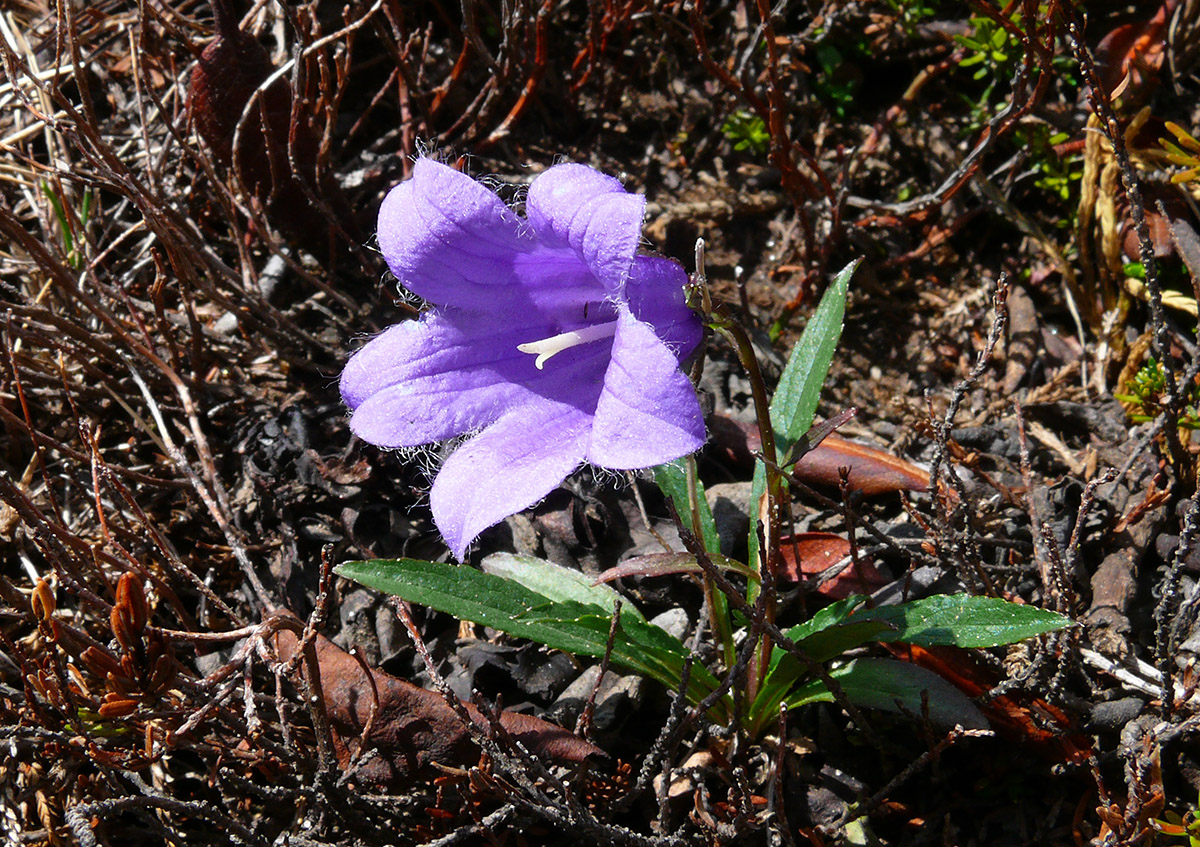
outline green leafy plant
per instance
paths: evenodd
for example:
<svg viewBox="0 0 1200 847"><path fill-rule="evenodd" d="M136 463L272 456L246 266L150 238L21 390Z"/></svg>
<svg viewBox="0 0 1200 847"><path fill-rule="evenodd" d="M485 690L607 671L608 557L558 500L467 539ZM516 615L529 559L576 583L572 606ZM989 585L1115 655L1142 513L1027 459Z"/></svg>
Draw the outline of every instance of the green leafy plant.
<svg viewBox="0 0 1200 847"><path fill-rule="evenodd" d="M968 134L977 132L987 125L993 111L992 98L999 88L1013 78L1024 59L1025 49L1015 31L1030 33L1030 21L1025 17L1023 5L1015 4L1009 18L1014 32L987 14L972 15L969 19L970 33L954 35L954 40L962 49L963 55L958 64L958 68L970 71L974 81L986 83L984 89L977 97L961 95L971 111L966 128ZM1057 79L1072 88L1075 84L1073 60L1067 55L1054 55L1049 62ZM1035 21L1044 21L1051 12L1046 4L1037 4ZM1036 66L1031 70L1035 78L1042 70Z"/></svg>
<svg viewBox="0 0 1200 847"><path fill-rule="evenodd" d="M371 588L576 655L604 657L615 616L617 621L609 659L613 664L656 680L672 691L683 688L684 666L688 666L686 697L694 705L711 698L708 714L715 722L728 723L734 715L734 692L726 689L711 671L690 661L690 652L680 640L651 623L628 601L622 601L618 614L616 593L573 571L536 558L501 554L486 561L505 570L503 575L465 567L410 559L345 562L337 573ZM1070 622L1053 613L996 599L965 596L936 596L898 606L863 609L864 597L853 597L822 610L810 620L787 631L790 649L775 648L767 677L743 718L748 732L759 733L774 725L781 703L791 708L835 699L832 691L796 654L813 663L827 663L864 644L885 642L970 647L1001 645L1061 628ZM920 713L923 694L928 694L931 719L944 723L983 721L977 710L962 693L931 671L895 659L860 659L835 663L829 673L855 705Z"/></svg>
<svg viewBox="0 0 1200 847"><path fill-rule="evenodd" d="M840 118L845 118L849 110L853 105L861 83L861 73L848 64L841 50L829 42L822 42L816 46L814 53L819 71L815 78L813 86L818 95L829 103L835 115Z"/></svg>
<svg viewBox="0 0 1200 847"><path fill-rule="evenodd" d="M749 151L764 157L769 149L770 137L762 118L745 110L738 110L726 117L721 128L722 133L733 145L736 151Z"/></svg>
<svg viewBox="0 0 1200 847"><path fill-rule="evenodd" d="M1139 423L1153 420L1163 411L1166 392L1166 378L1162 364L1151 355L1147 361L1134 375L1126 386L1128 392L1114 395L1115 399L1127 405L1131 421ZM1186 404L1179 417L1178 426L1188 429L1200 429L1200 385L1192 384L1187 392Z"/></svg>
<svg viewBox="0 0 1200 847"><path fill-rule="evenodd" d="M896 23L909 38L914 35L919 25L935 18L939 10L939 2L927 0L886 0L886 6L894 13Z"/></svg>
<svg viewBox="0 0 1200 847"><path fill-rule="evenodd" d="M1152 821L1153 827L1160 833L1171 838L1180 839L1188 844L1188 847L1200 847L1200 795L1198 797L1196 806L1181 816L1171 811L1164 812L1164 819L1156 819Z"/></svg>
<svg viewBox="0 0 1200 847"><path fill-rule="evenodd" d="M973 79L982 80L1008 66L1013 62L1014 52L1008 31L990 17L977 15L970 18L971 31L970 35L955 35L953 40L968 50L967 54L959 63L960 68L975 68ZM1015 59L1020 57L1019 49L1015 54Z"/></svg>
<svg viewBox="0 0 1200 847"><path fill-rule="evenodd" d="M87 225L90 215L93 193L90 188L84 190L78 213L70 209L71 218L68 218L68 207L53 188L46 181L42 181L40 188L52 207L62 235L64 250L68 264L74 270L79 270L83 267L84 257L76 242L74 233Z"/></svg>
<svg viewBox="0 0 1200 847"><path fill-rule="evenodd" d="M848 285L857 262L836 276L794 349L770 404L746 332L698 292L711 328L732 341L751 377L764 452L755 472L751 504L764 516L761 545L758 528L751 532L749 564L723 557L715 525L693 462L687 458L656 468L655 479L680 516L689 551L635 566L643 573L694 573L701 578L722 667L710 668L698 663L682 641L649 622L637 608L605 584L597 584L581 574L540 559L500 554L484 559L483 570L409 559L344 562L337 573L367 586L509 634L580 656L607 657L612 664L658 681L723 725L740 718L744 730L757 737L776 724L781 709L837 700L854 706L920 714L926 708L931 720L944 725L984 726L985 718L963 693L933 672L902 660L846 655L873 643L971 647L999 646L1065 628L1071 620L1052 612L982 596L935 596L898 605L870 608L863 597L852 597L829 606L802 623L781 631L775 624L775 570L778 566L787 469L820 439L809 437L819 396L841 333ZM735 676L736 668L745 668L745 679Z"/></svg>
<svg viewBox="0 0 1200 847"><path fill-rule="evenodd" d="M1200 142L1178 125L1168 121L1164 125L1175 141L1165 138L1160 139L1159 143L1167 160L1173 164L1185 169L1171 176L1172 183L1180 184L1200 179Z"/></svg>
<svg viewBox="0 0 1200 847"><path fill-rule="evenodd" d="M1083 154L1059 155L1054 147L1070 139L1068 134L1054 131L1046 124L1035 124L1030 127L1016 129L1013 134L1014 141L1026 151L1036 187L1066 204L1071 204L1073 191L1079 185L1083 175ZM1058 223L1058 227L1069 228L1074 225L1072 216L1065 216Z"/></svg>
<svg viewBox="0 0 1200 847"><path fill-rule="evenodd" d="M968 20L972 31L967 35L955 35L954 39L964 50L965 54L958 65L961 70L971 70L973 80L986 83L983 91L975 97L966 94L960 95L969 109L969 118L965 131L970 135L980 131L988 122L993 110L992 99L1001 83L1010 78L1021 57L1020 45L1010 45L1010 35L1005 28L986 15L974 15Z"/></svg>

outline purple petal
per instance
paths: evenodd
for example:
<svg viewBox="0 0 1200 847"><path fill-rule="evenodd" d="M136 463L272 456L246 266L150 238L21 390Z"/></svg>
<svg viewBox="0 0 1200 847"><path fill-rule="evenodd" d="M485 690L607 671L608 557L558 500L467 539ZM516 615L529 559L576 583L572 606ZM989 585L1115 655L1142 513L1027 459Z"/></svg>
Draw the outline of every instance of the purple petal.
<svg viewBox="0 0 1200 847"><path fill-rule="evenodd" d="M353 356L344 369L340 385L343 398L352 411L351 430L363 440L384 448L414 446L454 436L485 425L496 419L525 393L503 375L499 356L506 355L517 365L526 356L515 349L516 339L501 347L463 344L456 328L432 315L418 322L410 321L391 327ZM476 367L465 371L470 361Z"/></svg>
<svg viewBox="0 0 1200 847"><path fill-rule="evenodd" d="M653 327L656 334L682 360L693 351L703 338L703 326L697 314L686 305L684 287L687 283L687 275L682 266L672 260L657 257L637 256L626 289L627 301L634 316Z"/></svg>
<svg viewBox="0 0 1200 847"><path fill-rule="evenodd" d="M436 525L455 556L461 560L467 547L479 533L508 516L528 508L541 500L583 461L591 417L570 406L544 400L516 410L502 418L453 453L436 476L431 493L431 505Z"/></svg>
<svg viewBox="0 0 1200 847"><path fill-rule="evenodd" d="M414 446L448 438L487 426L514 407L548 396L591 413L599 395L611 344L582 345L557 354L542 371L535 368L535 357L517 350L518 344L547 337L558 331L543 324L499 326L492 316L460 310L450 310L393 326L375 338L353 356L343 371L340 388L344 401L353 411L350 428L363 440L384 448Z"/></svg>
<svg viewBox="0 0 1200 847"><path fill-rule="evenodd" d="M657 336L651 327L625 310L620 317L609 366L604 379L604 387L598 402L587 454L588 462L610 469L630 469L654 466L693 452L703 445L705 438L703 416L694 390L689 380L679 369L675 355Z"/></svg>
<svg viewBox="0 0 1200 847"><path fill-rule="evenodd" d="M582 259L610 293L617 294L627 278L640 240L645 201L644 196L627 193L618 181L581 164L564 164L550 168L534 180L529 189L526 205L526 216L535 233L545 241L569 245Z"/></svg>
<svg viewBox="0 0 1200 847"><path fill-rule="evenodd" d="M539 245L529 252L516 255L512 264L519 283L503 292L501 302L493 304L492 310L505 309L507 314L528 320L530 311L536 312L562 331L615 316L606 302L609 295L590 270L570 248Z"/></svg>
<svg viewBox="0 0 1200 847"><path fill-rule="evenodd" d="M439 305L484 309L496 303L500 286L514 284L513 256L531 246L519 233L519 219L494 193L477 181L431 159L419 159L416 164L412 178L395 187L386 197L379 212L378 244L390 268L404 286L420 296Z"/></svg>

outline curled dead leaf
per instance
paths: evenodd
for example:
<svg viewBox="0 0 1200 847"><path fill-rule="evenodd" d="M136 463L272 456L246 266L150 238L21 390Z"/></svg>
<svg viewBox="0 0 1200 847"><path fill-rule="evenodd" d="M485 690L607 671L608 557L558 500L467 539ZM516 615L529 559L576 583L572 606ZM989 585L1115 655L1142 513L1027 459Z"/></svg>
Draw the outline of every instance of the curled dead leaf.
<svg viewBox="0 0 1200 847"><path fill-rule="evenodd" d="M702 573L703 569L692 554L683 552L668 552L634 557L604 571L594 579L593 585L607 583L620 578L635 576L655 577L683 573ZM740 562L715 554L710 554L714 566L721 570L734 572L752 579L757 579L757 574L750 568Z"/></svg>
<svg viewBox="0 0 1200 847"><path fill-rule="evenodd" d="M850 488L869 496L900 491L927 491L929 486L928 473L923 468L879 449L848 440L836 435L829 435L814 449L800 459L794 467L792 475L804 483L836 487L840 481L840 468L849 468L848 484Z"/></svg>
<svg viewBox="0 0 1200 847"><path fill-rule="evenodd" d="M318 636L315 644L325 708L331 724L339 766L347 767L356 753L360 755L356 773L359 782L389 789L408 784L431 764L464 765L475 763L480 756L467 727L439 694L367 666L323 636ZM573 764L606 758L606 754L598 747L553 724L535 717L506 711L499 718L500 727L532 751L554 762ZM285 662L294 656L300 641L295 633L285 629L274 636L276 650ZM473 721L486 730L488 721L473 704L464 704ZM366 728L365 745L372 755L358 749Z"/></svg>
<svg viewBox="0 0 1200 847"><path fill-rule="evenodd" d="M898 491L926 491L929 487L928 472L919 466L879 449L848 440L835 434L829 434L795 464L793 475L805 484L838 487L840 467L850 468L849 485L868 496ZM709 417L711 442L730 464L752 469L756 457L761 453L761 441L754 425L719 415Z"/></svg>

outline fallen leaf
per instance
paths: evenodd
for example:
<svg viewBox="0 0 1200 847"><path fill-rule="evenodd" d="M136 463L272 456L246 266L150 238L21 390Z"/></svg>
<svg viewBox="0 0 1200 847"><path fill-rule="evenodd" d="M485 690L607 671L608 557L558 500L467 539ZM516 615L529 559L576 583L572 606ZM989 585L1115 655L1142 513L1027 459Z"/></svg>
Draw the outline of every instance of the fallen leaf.
<svg viewBox="0 0 1200 847"><path fill-rule="evenodd" d="M1073 729L1071 720L1063 711L1044 700L1018 690L1010 694L1000 695L980 703L980 707L997 733L1009 739L1026 743L1042 755L1054 761L1082 764L1092 755L1090 739ZM1001 681L998 674L984 666L964 650L947 647L922 647L914 645L894 643L883 645L889 652L937 673L973 699L991 690Z"/></svg>
<svg viewBox="0 0 1200 847"><path fill-rule="evenodd" d="M1190 208L1176 188L1150 185L1143 189L1144 217L1150 242L1155 256L1160 259L1170 257L1175 251L1175 244L1171 236L1175 220L1184 221L1190 216ZM1121 224L1122 253L1128 261L1135 262L1140 260L1140 244L1134 219L1127 203L1122 203L1124 218Z"/></svg>
<svg viewBox="0 0 1200 847"><path fill-rule="evenodd" d="M204 48L189 77L186 107L192 123L222 169L230 169L234 162L234 141L238 142L236 159L238 175L250 193L262 203L270 219L290 239L312 251L328 245L331 227L324 211L311 201L313 196L323 199L336 216L339 225L352 235L357 232L352 208L336 181L318 172L319 139L303 109L293 116L293 94L286 77L278 77L260 93L259 89L276 70L265 48L252 36L241 31L227 0L212 0L217 36Z"/></svg>
<svg viewBox="0 0 1200 847"><path fill-rule="evenodd" d="M1116 27L1107 33L1096 46L1095 55L1102 84L1111 96L1123 95L1126 101L1142 103L1153 89L1165 58L1167 29L1170 13L1178 0L1169 0L1160 6L1148 20L1128 23ZM1127 83L1121 91L1117 90L1123 82Z"/></svg>
<svg viewBox="0 0 1200 847"><path fill-rule="evenodd" d="M1193 291L1200 300L1200 237L1186 220L1179 219L1172 221L1172 239L1175 249L1187 268L1192 279Z"/></svg>
<svg viewBox="0 0 1200 847"><path fill-rule="evenodd" d="M837 487L840 481L839 468L848 466L850 487L868 496L904 490L925 491L929 486L928 473L921 467L876 448L850 441L835 434L830 434L794 464L794 476L806 484ZM755 458L761 452L761 440L754 425L720 415L709 417L710 441L731 465L753 469Z"/></svg>
<svg viewBox="0 0 1200 847"><path fill-rule="evenodd" d="M818 532L809 532L783 537L781 541L781 551L784 567L778 576L782 580L796 582L821 575L824 571L850 557L851 548L848 539L834 533ZM831 599L843 599L854 594L868 594L887 584L889 580L882 575L870 560L860 556L858 565L849 565L838 574L818 587L815 594Z"/></svg>
<svg viewBox="0 0 1200 847"><path fill-rule="evenodd" d="M378 670L370 669L322 635L315 642L325 709L331 723L339 766L348 767L355 752L361 755L355 773L359 782L391 790L410 783L432 764L471 765L479 759L479 751L456 711L438 694ZM505 711L498 720L502 728L533 752L555 762L572 764L606 758L606 754L599 748L564 729L536 717ZM300 641L294 631L280 630L273 639L281 660L290 662ZM488 721L476 707L466 702L466 710L479 727L487 731ZM364 745L376 755L362 755L360 740L374 710L374 717Z"/></svg>
<svg viewBox="0 0 1200 847"><path fill-rule="evenodd" d="M631 558L603 572L596 577L592 584L596 585L610 582L616 579L633 576L655 577L683 573L699 573L704 571L692 554L683 552L670 552L658 554L650 554ZM756 577L755 573L744 564L716 554L710 554L714 566L722 570L733 571L745 576Z"/></svg>
<svg viewBox="0 0 1200 847"><path fill-rule="evenodd" d="M838 487L840 480L840 468L849 468L848 485L868 496L899 491L926 491L929 486L928 473L923 468L879 449L848 440L836 435L829 435L814 449L801 458L794 467L793 476L808 484Z"/></svg>

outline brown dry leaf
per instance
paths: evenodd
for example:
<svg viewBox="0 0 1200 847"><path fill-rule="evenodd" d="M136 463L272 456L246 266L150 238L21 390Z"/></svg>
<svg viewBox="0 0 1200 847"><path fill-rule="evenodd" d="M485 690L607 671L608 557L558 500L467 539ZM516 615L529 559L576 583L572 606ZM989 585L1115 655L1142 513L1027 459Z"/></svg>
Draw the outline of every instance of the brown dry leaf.
<svg viewBox="0 0 1200 847"><path fill-rule="evenodd" d="M211 2L217 29L216 37L205 47L189 78L186 108L196 131L212 151L216 164L228 169L235 163L234 142L238 139L236 155L238 175L252 195L262 203L271 221L290 239L312 251L328 246L331 225L311 199L321 197L336 215L338 224L349 232L355 229L354 213L336 181L318 173L319 140L307 116L302 113L293 118L293 95L286 77L277 79L260 93L259 89L276 70L265 49L254 37L241 31L227 0Z"/></svg>
<svg viewBox="0 0 1200 847"><path fill-rule="evenodd" d="M684 573L701 573L703 570L694 555L684 552L669 552L634 557L604 571L595 578L593 585L603 584L622 578L634 576L656 577ZM720 555L710 553L713 565L719 569L739 573L746 577L754 574L746 565Z"/></svg>
<svg viewBox="0 0 1200 847"><path fill-rule="evenodd" d="M1172 221L1172 239L1175 249L1187 268L1192 279L1194 293L1200 300L1200 237L1189 223L1185 220L1180 219Z"/></svg>
<svg viewBox="0 0 1200 847"><path fill-rule="evenodd" d="M794 475L803 483L836 487L840 484L839 467L850 467L849 485L868 496L904 490L926 491L929 485L928 473L921 467L876 448L850 441L831 433L794 464ZM757 454L761 453L761 443L756 426L725 416L714 415L709 418L710 440L730 464L752 468Z"/></svg>
<svg viewBox="0 0 1200 847"><path fill-rule="evenodd" d="M431 764L464 765L478 761L479 751L458 715L439 694L375 669L369 669L328 639L319 635L315 643L326 710L332 727L339 766L346 767L359 746L363 730L376 712L365 745L377 755L361 755L357 769L358 781L393 790L410 782ZM503 729L533 752L555 762L573 764L607 757L600 748L549 722L531 716L504 711L499 721ZM295 654L299 640L295 633L286 629L275 634L275 646L282 660L289 661ZM487 729L488 721L472 704L464 704L470 716L482 728Z"/></svg>
<svg viewBox="0 0 1200 847"><path fill-rule="evenodd" d="M839 469L845 467L850 469L848 480L849 487L869 496L900 491L926 491L929 486L928 473L917 465L873 447L853 442L835 435L829 435L814 449L799 460L794 467L793 475L804 483L837 487L840 480Z"/></svg>
<svg viewBox="0 0 1200 847"><path fill-rule="evenodd" d="M851 549L849 541L840 535L823 532L809 532L781 538L781 549L784 567L779 575L781 579L795 581L818 576L850 555ZM885 585L890 581L883 576L869 559L860 557L857 567L852 564L816 590L816 594L832 599L843 599L854 594L868 594Z"/></svg>
<svg viewBox="0 0 1200 847"><path fill-rule="evenodd" d="M1185 221L1191 214L1186 200L1173 188L1150 185L1144 191L1144 216L1150 241L1156 257L1162 259L1172 256L1176 247L1171 236L1175 220ZM1140 243L1132 213L1128 208L1124 208L1124 219L1121 225L1121 245L1123 256L1133 263L1140 260Z"/></svg>
<svg viewBox="0 0 1200 847"><path fill-rule="evenodd" d="M1090 751L1090 740L1075 729L1069 716L1059 708L1027 692L1018 691L997 696L980 705L993 729L1003 738L1024 744L1051 761L1076 764L1087 761ZM893 655L937 673L969 697L976 698L991 690L1000 681L995 671L985 666L968 651L951 647L921 647L916 645L892 643L883 645Z"/></svg>
<svg viewBox="0 0 1200 847"><path fill-rule="evenodd" d="M1100 67L1102 84L1114 97L1123 95L1126 100L1143 103L1154 88L1165 57L1166 40L1170 11L1175 4L1174 0L1169 0L1160 6L1148 20L1123 24L1109 31L1098 43L1095 52L1097 63Z"/></svg>

